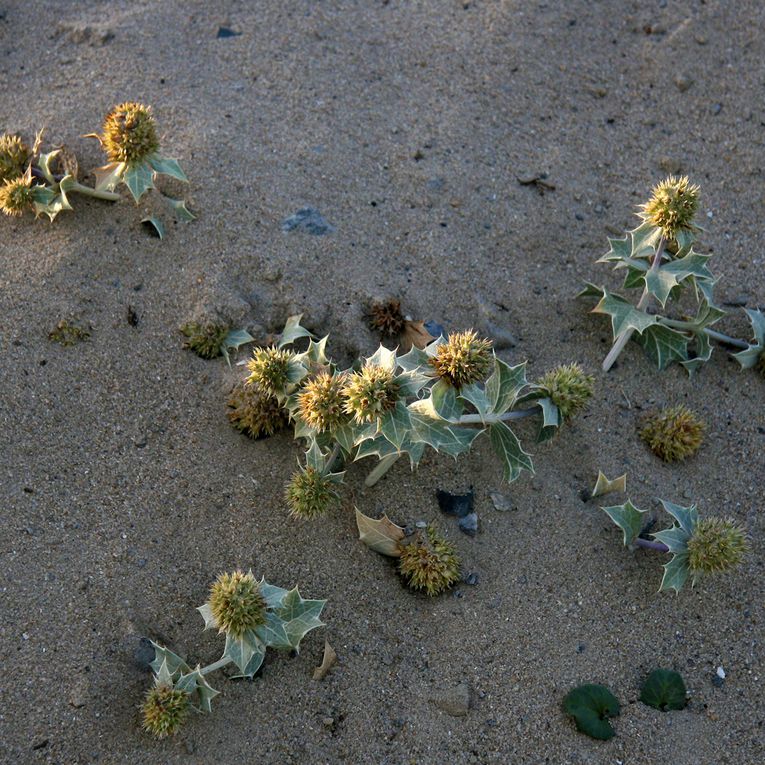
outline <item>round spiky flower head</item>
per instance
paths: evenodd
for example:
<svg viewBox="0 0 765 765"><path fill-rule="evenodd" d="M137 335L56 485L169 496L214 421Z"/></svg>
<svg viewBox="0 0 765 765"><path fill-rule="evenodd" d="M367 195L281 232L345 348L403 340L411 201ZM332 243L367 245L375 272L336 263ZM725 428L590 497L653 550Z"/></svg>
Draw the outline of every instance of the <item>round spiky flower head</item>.
<svg viewBox="0 0 765 765"><path fill-rule="evenodd" d="M296 472L285 488L285 498L292 516L310 520L314 519L323 515L334 505L338 504L340 497L334 488L334 484L329 477L312 467L309 466Z"/></svg>
<svg viewBox="0 0 765 765"><path fill-rule="evenodd" d="M20 217L25 211L33 209L34 196L34 192L31 175L28 174L7 180L0 187L0 208L6 215Z"/></svg>
<svg viewBox="0 0 765 765"><path fill-rule="evenodd" d="M683 460L692 455L698 450L702 443L706 427L703 421L687 407L680 405L662 410L651 415L646 419L639 434L653 452L664 461L669 463Z"/></svg>
<svg viewBox="0 0 765 765"><path fill-rule="evenodd" d="M212 359L221 355L223 343L229 331L229 326L220 324L190 322L181 327L181 332L188 338L183 345L204 359Z"/></svg>
<svg viewBox="0 0 765 765"><path fill-rule="evenodd" d="M374 301L369 308L368 315L369 324L370 328L377 331L384 337L396 337L403 332L405 325L405 319L401 310L400 301L392 298L384 301Z"/></svg>
<svg viewBox="0 0 765 765"><path fill-rule="evenodd" d="M587 375L577 363L566 365L561 365L550 371L541 378L538 384L548 390L550 398L557 407L563 420L568 420L581 411L593 393L594 377Z"/></svg>
<svg viewBox="0 0 765 765"><path fill-rule="evenodd" d="M460 564L455 547L437 532L432 526L428 526L425 534L418 531L414 541L402 546L399 562L399 571L410 588L424 591L430 596L435 596L446 590L459 580L460 572Z"/></svg>
<svg viewBox="0 0 765 765"><path fill-rule="evenodd" d="M163 685L155 685L147 693L141 709L142 713L143 728L157 737L162 738L175 734L187 719L190 707L190 697L188 693Z"/></svg>
<svg viewBox="0 0 765 765"><path fill-rule="evenodd" d="M289 421L287 414L276 398L259 388L240 381L234 387L229 395L227 402L229 420L236 429L253 439L257 439L270 436L286 427Z"/></svg>
<svg viewBox="0 0 765 765"><path fill-rule="evenodd" d="M492 354L492 342L487 339L480 339L472 329L464 332L450 334L447 342L438 346L435 356L430 361L439 377L458 389L464 386L484 380L488 375L491 368Z"/></svg>
<svg viewBox="0 0 765 765"><path fill-rule="evenodd" d="M694 575L728 571L737 566L741 561L748 548L747 532L733 520L713 517L700 520L696 525L687 544L689 568Z"/></svg>
<svg viewBox="0 0 765 765"><path fill-rule="evenodd" d="M135 102L127 102L114 107L107 115L104 122L101 142L110 162L125 162L130 164L141 163L159 150L159 142L155 122L149 107Z"/></svg>
<svg viewBox="0 0 765 765"><path fill-rule="evenodd" d="M212 585L209 597L209 606L220 633L226 633L238 638L248 631L265 624L267 603L260 590L260 586L251 572L236 571L232 573L222 573Z"/></svg>
<svg viewBox="0 0 765 765"><path fill-rule="evenodd" d="M674 240L679 231L691 229L693 225L693 220L698 207L700 190L699 186L691 184L687 176L680 177L670 176L653 188L651 198L642 208L640 215L646 221L660 228L667 240Z"/></svg>
<svg viewBox="0 0 765 765"><path fill-rule="evenodd" d="M346 378L342 391L345 400L344 409L346 413L352 415L357 423L361 424L375 421L394 408L398 399L400 390L399 386L395 381L394 372L388 368L367 364L358 372L351 374Z"/></svg>
<svg viewBox="0 0 765 765"><path fill-rule="evenodd" d="M272 394L282 393L288 384L289 364L293 357L292 352L271 346L267 348L258 348L254 350L252 359L248 360L247 367L250 372L248 382L257 384L265 391Z"/></svg>
<svg viewBox="0 0 765 765"><path fill-rule="evenodd" d="M342 375L333 375L327 372L321 372L305 384L298 397L299 413L301 418L310 426L321 432L335 429L344 422L343 401L343 388L344 380Z"/></svg>
<svg viewBox="0 0 765 765"><path fill-rule="evenodd" d="M0 138L0 183L17 177L23 174L30 155L30 151L19 136L11 134L3 134Z"/></svg>

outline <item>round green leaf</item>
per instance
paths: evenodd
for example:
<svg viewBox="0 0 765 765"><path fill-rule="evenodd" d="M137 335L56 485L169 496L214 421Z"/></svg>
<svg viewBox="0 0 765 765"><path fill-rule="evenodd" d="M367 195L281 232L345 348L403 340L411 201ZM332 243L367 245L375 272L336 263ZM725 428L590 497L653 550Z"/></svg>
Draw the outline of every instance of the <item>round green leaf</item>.
<svg viewBox="0 0 765 765"><path fill-rule="evenodd" d="M619 715L620 707L619 702L606 687L595 684L587 684L577 687L570 691L563 700L563 710L573 717L578 730L593 738L601 740L608 740L614 736L615 732L607 718Z"/></svg>
<svg viewBox="0 0 765 765"><path fill-rule="evenodd" d="M687 703L687 693L685 684L680 674L671 670L657 669L650 673L643 685L641 691L640 700L645 704L663 711L684 709Z"/></svg>

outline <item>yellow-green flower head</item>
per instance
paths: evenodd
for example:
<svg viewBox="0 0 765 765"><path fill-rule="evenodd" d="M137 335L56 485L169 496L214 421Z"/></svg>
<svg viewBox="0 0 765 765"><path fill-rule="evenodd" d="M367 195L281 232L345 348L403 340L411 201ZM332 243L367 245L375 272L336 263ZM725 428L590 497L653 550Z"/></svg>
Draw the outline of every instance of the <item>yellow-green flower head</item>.
<svg viewBox="0 0 765 765"><path fill-rule="evenodd" d="M209 606L220 633L226 633L238 638L246 632L265 624L267 603L260 590L260 586L251 573L235 572L221 574L212 586L209 597Z"/></svg>
<svg viewBox="0 0 765 765"><path fill-rule="evenodd" d="M149 107L135 102L127 102L114 107L107 115L103 125L102 144L110 162L122 162L133 164L142 162L160 149L155 122Z"/></svg>
<svg viewBox="0 0 765 765"><path fill-rule="evenodd" d="M709 518L698 521L687 544L689 568L693 574L704 574L728 571L740 564L748 548L748 541L746 531L731 519L715 518Z"/></svg>
<svg viewBox="0 0 765 765"><path fill-rule="evenodd" d="M265 391L274 395L282 393L288 384L289 366L294 354L289 351L273 347L257 348L253 353L253 358L247 363L247 367L250 372L247 382L257 384Z"/></svg>
<svg viewBox="0 0 765 765"><path fill-rule="evenodd" d="M343 388L344 380L342 375L333 375L327 372L321 372L305 384L298 397L299 415L307 424L320 432L335 429L344 422L343 397Z"/></svg>
<svg viewBox="0 0 765 765"><path fill-rule="evenodd" d="M223 343L229 331L229 326L220 324L190 322L181 327L181 331L187 338L183 346L189 349L202 358L211 359L221 356Z"/></svg>
<svg viewBox="0 0 765 765"><path fill-rule="evenodd" d="M11 134L3 134L0 138L0 183L16 178L24 173L27 162L30 156L30 151L19 136Z"/></svg>
<svg viewBox="0 0 765 765"><path fill-rule="evenodd" d="M142 708L143 728L157 737L162 738L175 734L187 719L190 707L190 697L188 693L168 686L154 686L147 693Z"/></svg>
<svg viewBox="0 0 765 765"><path fill-rule="evenodd" d="M0 187L0 208L6 215L20 217L25 211L33 209L34 195L31 176L27 175L23 175L6 181Z"/></svg>
<svg viewBox="0 0 765 765"><path fill-rule="evenodd" d="M682 461L696 452L701 446L706 428L705 424L689 409L682 405L662 410L648 417L639 433L640 437L659 458L668 463Z"/></svg>
<svg viewBox="0 0 765 765"><path fill-rule="evenodd" d="M592 395L594 386L594 377L587 375L577 363L566 365L561 365L550 371L542 377L538 384L548 390L550 398L557 407L563 420L568 420L581 411Z"/></svg>
<svg viewBox="0 0 765 765"><path fill-rule="evenodd" d="M229 395L227 402L229 420L236 429L251 438L256 439L270 436L286 427L289 421L287 413L275 397L267 393L258 387L239 382L234 387Z"/></svg>
<svg viewBox="0 0 765 765"><path fill-rule="evenodd" d="M438 376L457 389L485 379L491 370L492 356L492 342L487 339L480 339L474 331L470 330L463 332L450 334L447 342L438 346L436 354L430 361Z"/></svg>
<svg viewBox="0 0 765 765"><path fill-rule="evenodd" d="M400 389L395 380L394 372L388 368L367 364L360 371L347 376L342 391L345 400L344 409L347 414L352 415L355 421L360 424L376 421L395 407L399 397Z"/></svg>
<svg viewBox="0 0 765 765"><path fill-rule="evenodd" d="M699 186L691 184L687 176L679 177L670 176L653 188L651 198L643 207L640 214L644 220L659 228L668 240L673 240L679 231L693 228L693 220L698 208L700 190Z"/></svg>
<svg viewBox="0 0 765 765"><path fill-rule="evenodd" d="M398 569L409 587L416 590L424 590L430 596L435 596L446 590L458 581L460 576L460 564L455 547L437 532L433 527L429 526L424 536L420 531L413 542L402 546Z"/></svg>
<svg viewBox="0 0 765 765"><path fill-rule="evenodd" d="M285 489L285 499L292 516L312 520L325 514L330 508L338 503L340 498L334 488L334 484L329 477L312 467L309 466L295 473Z"/></svg>

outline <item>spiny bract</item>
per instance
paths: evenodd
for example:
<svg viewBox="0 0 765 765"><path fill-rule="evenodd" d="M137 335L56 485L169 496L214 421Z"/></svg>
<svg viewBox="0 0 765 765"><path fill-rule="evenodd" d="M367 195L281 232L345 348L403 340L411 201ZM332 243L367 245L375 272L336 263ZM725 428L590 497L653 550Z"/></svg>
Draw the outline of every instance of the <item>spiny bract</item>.
<svg viewBox="0 0 765 765"><path fill-rule="evenodd" d="M103 124L102 145L110 162L123 162L130 164L142 163L159 150L159 143L156 126L150 107L134 102L127 102L114 107L108 114Z"/></svg>
<svg viewBox="0 0 765 765"><path fill-rule="evenodd" d="M289 421L287 414L276 398L256 386L248 385L241 380L234 387L229 395L227 402L229 410L227 415L233 427L251 438L256 439L270 436L286 427Z"/></svg>
<svg viewBox="0 0 765 765"><path fill-rule="evenodd" d="M691 184L687 176L680 177L670 176L653 188L651 198L642 208L640 215L644 220L659 228L668 240L674 240L680 230L692 229L693 220L698 208L700 187Z"/></svg>
<svg viewBox="0 0 765 765"><path fill-rule="evenodd" d="M202 358L207 359L212 359L221 355L222 347L229 330L229 326L212 323L188 322L180 330L187 339L184 343L184 347L189 349Z"/></svg>
<svg viewBox="0 0 765 765"><path fill-rule="evenodd" d="M27 162L30 156L30 151L19 136L12 134L3 134L0 138L0 183L16 178L24 173Z"/></svg>
<svg viewBox="0 0 765 765"><path fill-rule="evenodd" d="M379 332L382 336L391 338L396 337L403 332L405 325L405 318L401 310L400 301L392 298L385 301L374 301L369 308L368 317L370 328Z"/></svg>
<svg viewBox="0 0 765 765"><path fill-rule="evenodd" d="M294 355L289 351L273 347L259 348L254 350L252 359L248 360L247 367L250 372L248 383L257 383L263 390L272 394L282 393L288 383L289 365Z"/></svg>
<svg viewBox="0 0 765 765"><path fill-rule="evenodd" d="M700 520L696 525L687 544L689 569L695 574L703 574L728 571L740 563L748 547L746 531L733 520L713 517Z"/></svg>
<svg viewBox="0 0 765 765"><path fill-rule="evenodd" d="M432 526L428 526L425 534L418 532L414 541L408 544L402 545L398 569L409 587L413 589L424 589L429 596L435 596L446 590L459 580L460 566L455 547L437 532Z"/></svg>
<svg viewBox="0 0 765 765"><path fill-rule="evenodd" d="M479 339L475 331L470 330L451 334L446 342L437 347L436 354L430 361L438 376L457 389L485 379L491 370L492 354L492 342L487 339Z"/></svg>
<svg viewBox="0 0 765 765"><path fill-rule="evenodd" d="M292 516L310 520L319 517L324 514L339 501L339 497L330 478L309 465L295 473L285 489L285 498Z"/></svg>
<svg viewBox="0 0 765 765"><path fill-rule="evenodd" d="M232 573L222 573L211 587L209 599L210 609L220 633L226 633L240 638L246 631L255 629L265 623L267 604L260 590L260 586L251 573L236 571Z"/></svg>
<svg viewBox="0 0 765 765"><path fill-rule="evenodd" d="M577 363L559 366L545 374L539 381L540 386L547 389L550 398L557 407L563 420L568 420L582 410L592 395L594 386L594 377L587 375Z"/></svg>
<svg viewBox="0 0 765 765"><path fill-rule="evenodd" d="M375 421L394 408L399 397L400 389L394 378L394 373L386 368L367 364L358 372L352 374L347 377L343 387L343 395L345 399L344 408L346 413L352 415L357 423L361 424Z"/></svg>
<svg viewBox="0 0 765 765"><path fill-rule="evenodd" d="M341 375L333 375L327 372L320 372L303 386L298 398L299 415L308 425L320 432L333 430L344 422L343 405L343 388L344 380Z"/></svg>
<svg viewBox="0 0 765 765"><path fill-rule="evenodd" d="M27 175L23 175L4 181L0 189L0 208L6 215L20 217L24 212L33 208L34 196L31 177Z"/></svg>
<svg viewBox="0 0 765 765"><path fill-rule="evenodd" d="M147 693L142 708L143 727L147 731L160 738L172 735L181 727L188 717L190 705L190 697L188 693L168 686L154 686Z"/></svg>
<svg viewBox="0 0 765 765"><path fill-rule="evenodd" d="M695 453L702 444L706 426L692 411L683 405L679 405L662 410L648 417L645 421L639 434L653 452L664 461L669 463L683 460Z"/></svg>

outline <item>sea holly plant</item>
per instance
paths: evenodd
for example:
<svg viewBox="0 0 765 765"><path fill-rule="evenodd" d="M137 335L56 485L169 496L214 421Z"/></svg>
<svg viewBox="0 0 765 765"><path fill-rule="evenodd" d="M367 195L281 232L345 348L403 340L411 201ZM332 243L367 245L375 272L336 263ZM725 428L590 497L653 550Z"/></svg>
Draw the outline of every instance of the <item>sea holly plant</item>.
<svg viewBox="0 0 765 765"><path fill-rule="evenodd" d="M487 434L508 482L516 480L524 471L533 472L532 461L511 426L514 421L534 416L538 422L538 441L548 440L584 407L592 392L593 380L577 364L557 368L535 383L526 381L526 363L510 366L495 356L491 342L470 331L441 336L422 349L415 347L403 354L380 346L372 356L359 360L348 369L340 369L326 356L327 337L317 340L292 316L274 346L256 348L249 362L247 383L262 397L268 397L286 409L296 437L305 443L306 465L295 476L285 492L291 513L313 519L338 502L337 487L344 475L343 467L368 457L379 460L365 482L373 486L397 460L406 455L413 469L420 461L427 446L456 458L467 451L481 434ZM299 353L291 347L300 338L308 338L307 349Z"/></svg>
<svg viewBox="0 0 765 765"><path fill-rule="evenodd" d="M262 665L268 647L298 653L302 640L308 632L323 625L320 618L326 600L303 600L297 588L286 590L256 579L251 572L222 573L212 585L208 602L198 608L205 622L205 629L215 629L225 636L225 649L220 659L204 667L198 665L193 669L185 660L167 648L153 642L155 653L151 666L154 673L154 681L145 698L141 710L144 729L160 738L176 733L187 719L191 711L210 713L212 700L220 693L209 684L207 678L210 674L231 664L239 671L233 678L252 678Z"/></svg>
<svg viewBox="0 0 765 765"><path fill-rule="evenodd" d="M732 519L716 517L701 519L695 505L686 507L664 500L660 500L665 511L672 517L674 522L671 527L654 533L648 533L654 522L646 510L639 509L629 499L624 504L601 508L623 532L624 545L631 549L642 548L672 555L671 560L664 565L664 574L659 591L675 590L677 594L690 577L693 586L701 576L731 571L740 564L748 548L747 531Z"/></svg>
<svg viewBox="0 0 765 765"><path fill-rule="evenodd" d="M593 312L610 317L614 344L601 365L606 372L611 368L631 338L637 341L660 370L678 362L692 373L712 357L713 341L744 350L734 355L744 369L761 363L765 324L759 311L746 311L754 327L756 341L752 344L724 334L711 328L727 314L715 301L713 293L716 279L710 268L711 255L701 254L694 249L701 229L696 222L700 191L688 178L670 176L653 188L651 199L637 212L642 222L638 227L628 232L625 238L609 239L610 250L596 262L612 264L614 269L624 272L623 291L640 291L636 302L603 286L587 283L579 297L598 299Z"/></svg>

